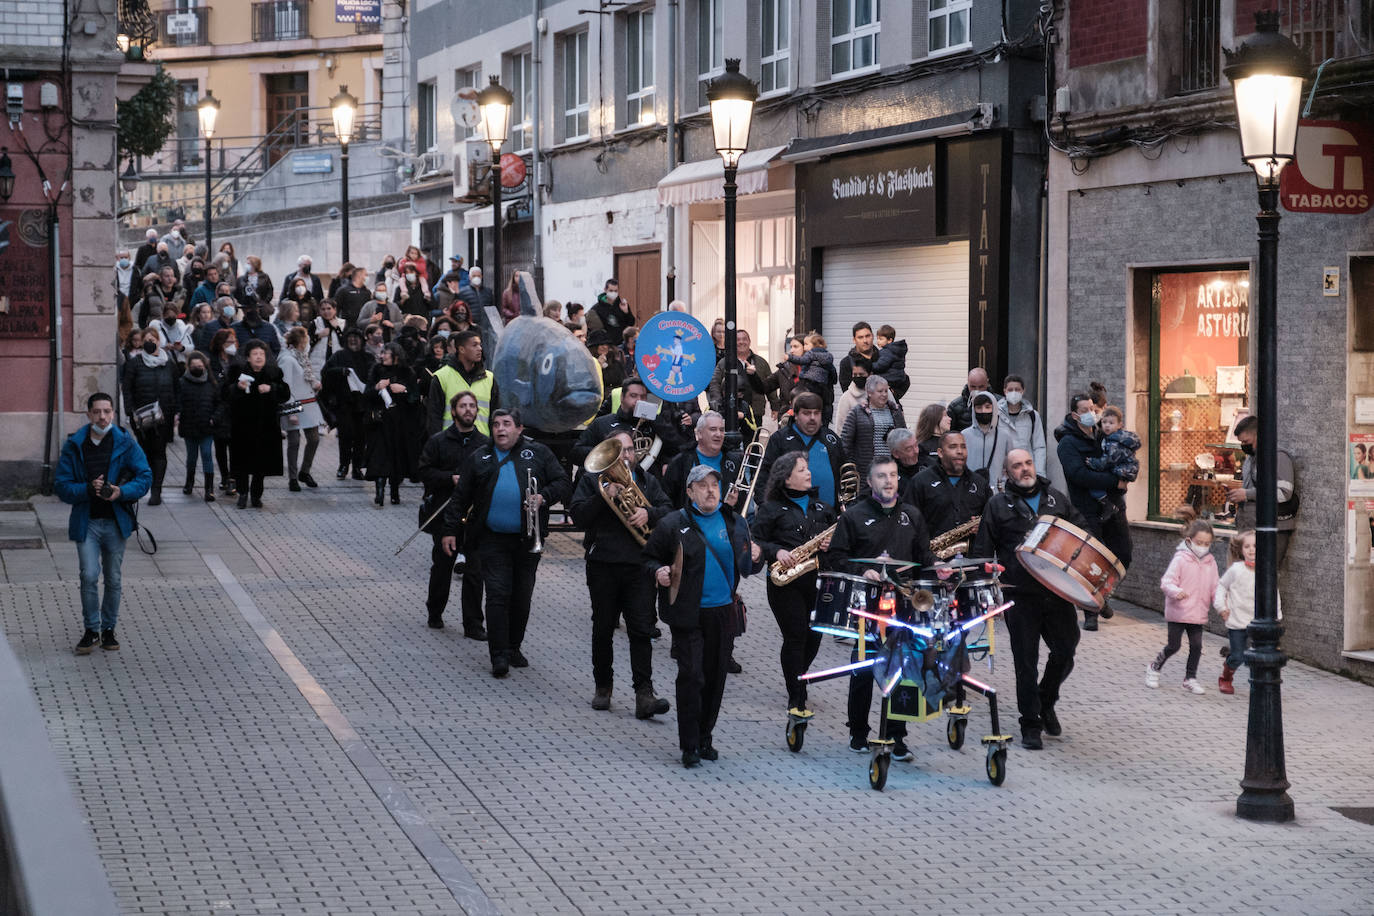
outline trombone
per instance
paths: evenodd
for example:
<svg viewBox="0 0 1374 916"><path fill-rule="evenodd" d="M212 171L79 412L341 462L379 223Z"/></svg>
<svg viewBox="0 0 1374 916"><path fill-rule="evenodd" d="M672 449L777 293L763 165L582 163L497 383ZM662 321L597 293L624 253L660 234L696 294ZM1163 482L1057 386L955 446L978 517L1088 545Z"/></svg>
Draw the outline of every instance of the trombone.
<svg viewBox="0 0 1374 916"><path fill-rule="evenodd" d="M735 481L731 484L730 493L744 493L743 502L737 502L735 511L742 517L746 516L754 497L765 449L765 445L771 434L763 428L759 428L754 438L745 449L741 461L741 465Z"/></svg>

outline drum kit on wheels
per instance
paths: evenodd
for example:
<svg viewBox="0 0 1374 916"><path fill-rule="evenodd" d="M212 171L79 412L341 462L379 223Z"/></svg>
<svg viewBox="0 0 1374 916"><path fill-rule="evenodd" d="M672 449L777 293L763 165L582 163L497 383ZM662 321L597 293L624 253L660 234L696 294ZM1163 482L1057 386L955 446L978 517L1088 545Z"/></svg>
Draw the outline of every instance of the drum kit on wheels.
<svg viewBox="0 0 1374 916"><path fill-rule="evenodd" d="M885 787L894 742L887 734L887 720L924 722L946 716L946 742L954 751L963 748L970 710L968 693L981 694L988 702L991 732L983 737L986 776L992 785L1002 786L1007 774L1007 748L1014 736L1001 732L995 688L971 676L971 661L986 659L990 671L995 653L994 619L1014 605L1005 598L996 559L956 557L915 574L916 564L886 556L851 560L875 569L878 579L839 572L819 573L817 602L811 617L811 630L855 641L854 660L849 664L804 675L805 681L822 681L869 669L882 695L882 714L876 739L870 739L869 784L876 791ZM1016 553L1028 572L1050 590L1076 605L1100 608L1125 573L1113 554L1096 539L1064 520L1043 515ZM810 717L789 713L786 734L789 751L800 752Z"/></svg>

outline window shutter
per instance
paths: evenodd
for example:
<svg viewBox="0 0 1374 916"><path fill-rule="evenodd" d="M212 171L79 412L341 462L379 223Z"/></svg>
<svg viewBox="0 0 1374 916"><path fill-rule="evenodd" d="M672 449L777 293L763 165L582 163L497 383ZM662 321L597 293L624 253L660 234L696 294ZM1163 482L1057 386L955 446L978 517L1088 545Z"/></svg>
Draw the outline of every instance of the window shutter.
<svg viewBox="0 0 1374 916"><path fill-rule="evenodd" d="M928 57L929 0L913 0L912 21L912 58L917 61Z"/></svg>

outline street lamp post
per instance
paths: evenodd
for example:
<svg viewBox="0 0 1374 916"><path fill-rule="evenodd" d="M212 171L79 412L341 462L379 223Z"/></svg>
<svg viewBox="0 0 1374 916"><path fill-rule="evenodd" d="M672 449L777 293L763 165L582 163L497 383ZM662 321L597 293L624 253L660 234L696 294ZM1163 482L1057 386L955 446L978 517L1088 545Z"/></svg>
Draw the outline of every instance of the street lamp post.
<svg viewBox="0 0 1374 916"><path fill-rule="evenodd" d="M346 85L340 85L340 92L330 101L336 135L341 145L341 237L342 263L350 263L349 238L349 145L354 132L358 100L347 91Z"/></svg>
<svg viewBox="0 0 1374 916"><path fill-rule="evenodd" d="M1265 822L1290 822L1294 817L1294 805L1287 791L1279 672L1288 659L1278 646L1282 630L1277 619L1277 272L1279 176L1284 166L1294 158L1302 87L1309 65L1297 45L1279 33L1277 11L1256 12L1256 33L1235 52L1227 51L1226 77L1232 82L1244 162L1256 171L1260 206L1258 215L1257 362L1256 535L1256 575L1255 616L1248 629L1252 647L1245 654L1251 682L1245 770L1236 809L1238 817Z"/></svg>
<svg viewBox="0 0 1374 916"><path fill-rule="evenodd" d="M492 74L489 84L477 95L483 133L492 150L491 165L493 231L493 262L489 286L498 307L503 288L501 271L502 217L501 211L502 201L500 150L508 135L510 115L515 96L499 84L498 76Z"/></svg>
<svg viewBox="0 0 1374 916"><path fill-rule="evenodd" d="M707 89L716 151L722 156L724 171L724 218L725 224L724 305L726 366L723 408L727 450L740 448L742 442L738 417L739 361L737 357L736 228L737 171L739 162L747 147L754 103L758 96L758 86L739 71L739 59L728 59L724 74L711 81Z"/></svg>
<svg viewBox="0 0 1374 916"><path fill-rule="evenodd" d="M206 95L198 104L198 113L200 129L204 139L205 171L205 207L204 212L206 254L212 253L212 200L211 177L211 144L220 107L220 103L208 89Z"/></svg>

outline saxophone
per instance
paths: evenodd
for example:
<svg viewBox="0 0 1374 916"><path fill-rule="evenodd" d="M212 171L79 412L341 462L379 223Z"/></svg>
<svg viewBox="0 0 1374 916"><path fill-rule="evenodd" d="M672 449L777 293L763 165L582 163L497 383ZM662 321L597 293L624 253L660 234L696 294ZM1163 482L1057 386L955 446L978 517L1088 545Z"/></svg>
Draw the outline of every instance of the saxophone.
<svg viewBox="0 0 1374 916"><path fill-rule="evenodd" d="M948 560L957 554L967 550L972 539L979 527L981 516L974 516L973 518L930 540L930 549L940 560Z"/></svg>
<svg viewBox="0 0 1374 916"><path fill-rule="evenodd" d="M800 546L792 550L793 565L785 567L778 561L770 565L770 581L776 586L785 586L819 567L820 544L835 533L838 524L834 524Z"/></svg>

